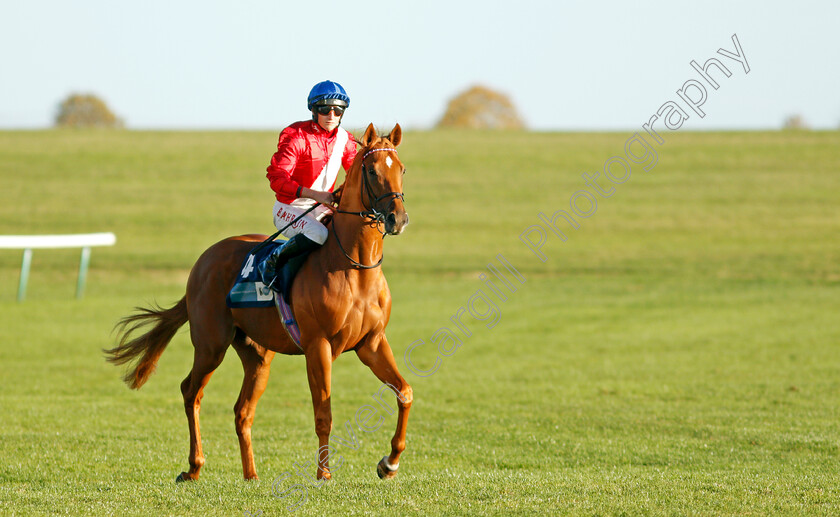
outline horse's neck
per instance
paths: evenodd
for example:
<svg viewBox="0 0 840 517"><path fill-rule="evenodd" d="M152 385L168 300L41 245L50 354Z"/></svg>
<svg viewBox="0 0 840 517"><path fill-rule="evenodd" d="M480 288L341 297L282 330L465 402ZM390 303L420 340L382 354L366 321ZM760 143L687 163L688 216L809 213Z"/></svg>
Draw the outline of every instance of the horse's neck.
<svg viewBox="0 0 840 517"><path fill-rule="evenodd" d="M328 243L331 247L331 256L341 265L350 265L349 259L345 256L344 251L352 260L365 265L372 265L379 261L382 256L383 246L383 238L376 224L372 224L370 220L353 214L339 213L333 215L332 230L337 238L329 239ZM345 190L338 208L342 211L359 213L365 209L361 201L361 193L358 188L348 187L345 183ZM370 270L353 268L361 272L379 272L378 268Z"/></svg>

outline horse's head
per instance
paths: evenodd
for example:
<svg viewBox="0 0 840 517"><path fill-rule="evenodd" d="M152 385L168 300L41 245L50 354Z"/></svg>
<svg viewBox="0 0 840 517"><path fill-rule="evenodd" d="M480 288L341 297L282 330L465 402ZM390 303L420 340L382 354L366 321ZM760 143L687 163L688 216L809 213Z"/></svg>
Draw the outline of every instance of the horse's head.
<svg viewBox="0 0 840 517"><path fill-rule="evenodd" d="M379 137L374 126L370 124L359 142L362 147L358 153L361 157L360 173L361 177L361 202L365 210L373 213L384 222L386 234L397 235L403 232L409 220L405 210L402 184L405 168L397 155L396 148L401 143L401 127L397 123L391 133L383 137Z"/></svg>

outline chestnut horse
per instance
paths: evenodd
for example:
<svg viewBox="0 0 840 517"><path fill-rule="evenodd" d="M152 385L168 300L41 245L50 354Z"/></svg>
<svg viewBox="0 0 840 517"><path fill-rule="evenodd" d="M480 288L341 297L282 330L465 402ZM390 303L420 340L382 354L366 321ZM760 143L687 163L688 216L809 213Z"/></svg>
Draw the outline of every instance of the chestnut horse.
<svg viewBox="0 0 840 517"><path fill-rule="evenodd" d="M179 327L188 321L195 355L192 370L181 384L190 435L189 472L182 472L175 481L196 480L205 461L201 445L199 422L200 404L205 386L232 343L244 366L244 380L234 411L245 479L257 479L251 439L251 428L258 400L265 390L273 354L304 355L314 411L315 431L319 441L317 479L330 479L328 444L332 425L331 402L331 370L334 359L351 349L379 380L391 386L397 395L398 417L390 452L376 467L380 478L395 477L404 450L408 415L413 399L412 389L400 374L384 332L391 312L391 295L381 268L384 234L399 235L408 223L402 192L404 168L396 152L402 133L398 123L389 135L380 138L371 123L358 143L362 145L347 175L325 244L311 253L295 277L290 293L292 309L300 329L301 344L299 348L285 331L275 307L230 309L225 302L246 257L266 236L248 235L228 238L213 245L202 254L190 272L185 296L170 309L146 308L119 321L120 337L117 347L105 351L109 362L121 364L136 360L123 379L133 390L141 387L153 371L158 360ZM154 327L136 338L131 336L146 324Z"/></svg>

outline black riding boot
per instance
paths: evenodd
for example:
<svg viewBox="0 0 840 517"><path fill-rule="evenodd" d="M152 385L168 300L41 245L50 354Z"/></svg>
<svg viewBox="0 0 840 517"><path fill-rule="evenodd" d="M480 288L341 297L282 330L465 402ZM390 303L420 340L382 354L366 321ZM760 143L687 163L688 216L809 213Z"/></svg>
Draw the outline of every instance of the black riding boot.
<svg viewBox="0 0 840 517"><path fill-rule="evenodd" d="M264 261L258 267L258 271L263 283L267 286L279 292L282 284L284 283L278 282L278 274L285 263L291 259L321 246L301 233L292 237L282 246L278 248Z"/></svg>

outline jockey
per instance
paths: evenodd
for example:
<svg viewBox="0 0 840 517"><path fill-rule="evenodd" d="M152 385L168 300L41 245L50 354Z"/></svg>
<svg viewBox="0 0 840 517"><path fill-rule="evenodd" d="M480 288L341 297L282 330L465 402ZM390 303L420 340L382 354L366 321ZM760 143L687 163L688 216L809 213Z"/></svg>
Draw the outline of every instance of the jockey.
<svg viewBox="0 0 840 517"><path fill-rule="evenodd" d="M276 152L273 156L266 175L275 194L273 213L274 225L280 230L311 207L317 207L282 232L289 240L260 265L259 271L264 284L278 290L280 286L275 284L278 269L289 259L318 247L326 241L329 231L320 221L329 213L335 201L332 193L340 166L348 171L356 154L355 137L339 126L345 110L349 107L349 96L340 84L328 80L316 84L309 93L307 105L312 114L311 120L295 122L280 133Z"/></svg>

